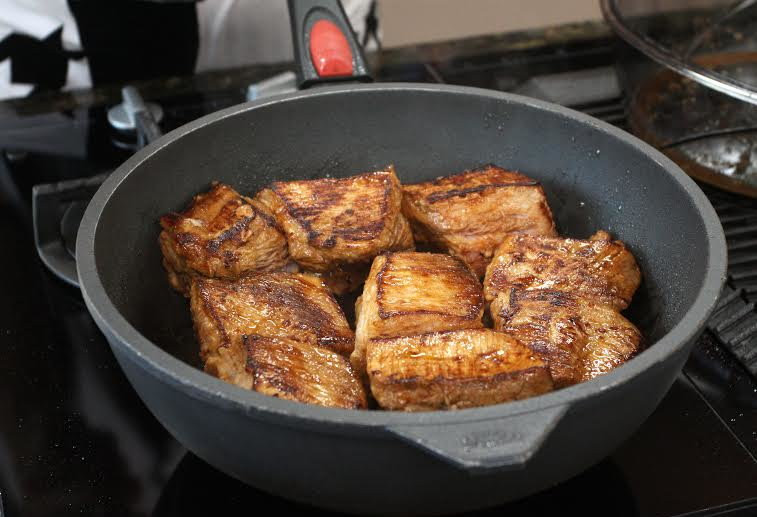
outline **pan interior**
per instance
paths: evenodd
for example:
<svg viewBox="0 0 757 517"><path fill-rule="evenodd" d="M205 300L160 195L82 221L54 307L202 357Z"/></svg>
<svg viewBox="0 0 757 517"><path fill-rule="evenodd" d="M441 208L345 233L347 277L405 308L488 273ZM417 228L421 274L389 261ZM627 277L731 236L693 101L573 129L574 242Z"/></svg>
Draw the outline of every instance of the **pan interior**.
<svg viewBox="0 0 757 517"><path fill-rule="evenodd" d="M348 176L394 164L402 182L413 183L491 163L522 172L542 182L562 235L583 238L602 228L626 242L639 262L644 280L626 316L639 326L651 345L680 321L697 296L708 268L708 239L702 219L691 198L663 166L634 145L582 121L509 98L470 93L373 88L305 96L248 108L201 126L168 143L137 166L121 183L104 207L95 235L95 263L108 296L127 321L153 343L188 363L199 367L198 348L192 330L187 301L168 287L157 242L160 214L182 209L194 194L207 188L212 180L224 181L249 196L273 180Z"/></svg>

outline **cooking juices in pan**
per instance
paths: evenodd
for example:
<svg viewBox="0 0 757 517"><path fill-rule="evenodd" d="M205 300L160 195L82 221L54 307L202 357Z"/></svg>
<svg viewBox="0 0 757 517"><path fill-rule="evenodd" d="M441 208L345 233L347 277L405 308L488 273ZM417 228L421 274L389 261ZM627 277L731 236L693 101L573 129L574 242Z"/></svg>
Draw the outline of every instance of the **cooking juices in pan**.
<svg viewBox="0 0 757 517"><path fill-rule="evenodd" d="M472 407L523 399L591 379L624 363L640 351L643 336L623 315L642 277L632 253L603 230L584 240L559 237L540 182L524 175L490 165L424 183L401 185L392 167L345 178L275 182L249 197L226 185L214 184L208 192L196 195L185 211L162 216L160 242L170 285L190 299L190 308L205 370L227 382L273 396L325 406L357 409L375 406L390 410L415 411ZM354 333L335 295L348 304L356 297Z"/></svg>

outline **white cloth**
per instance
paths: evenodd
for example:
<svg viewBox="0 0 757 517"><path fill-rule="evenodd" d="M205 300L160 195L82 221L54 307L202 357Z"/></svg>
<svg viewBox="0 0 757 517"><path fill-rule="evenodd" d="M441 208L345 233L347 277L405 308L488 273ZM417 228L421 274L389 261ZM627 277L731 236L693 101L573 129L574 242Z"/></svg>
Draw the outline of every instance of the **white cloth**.
<svg viewBox="0 0 757 517"><path fill-rule="evenodd" d="M81 50L81 44L76 24L65 0L0 0L0 43L13 33L22 34L43 40L55 31L62 27L62 45L65 50ZM11 83L11 57L0 62L0 99L25 96L32 91L34 85ZM91 86L91 80L86 60L70 61L64 89L85 88Z"/></svg>

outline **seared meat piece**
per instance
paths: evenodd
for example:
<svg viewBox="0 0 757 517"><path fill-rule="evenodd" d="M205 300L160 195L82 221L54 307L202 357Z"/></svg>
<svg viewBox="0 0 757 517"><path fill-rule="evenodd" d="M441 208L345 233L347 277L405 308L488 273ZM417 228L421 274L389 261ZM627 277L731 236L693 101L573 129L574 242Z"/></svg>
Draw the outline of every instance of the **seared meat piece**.
<svg viewBox="0 0 757 517"><path fill-rule="evenodd" d="M305 268L315 272L323 273L338 269L341 265L368 264L376 255L389 250L405 250L413 247L412 235L408 222L401 213L402 190L392 167L387 170L363 174L341 179L324 179L281 182L274 182L271 187L260 192L257 198L268 207L286 234L292 258Z"/></svg>
<svg viewBox="0 0 757 517"><path fill-rule="evenodd" d="M196 277L191 284L190 306L196 334L201 346L201 354L206 371L222 379L247 388L252 388L252 377L245 369L246 353L242 344L242 336L254 334L267 337L287 338L312 343L346 356L353 350L354 336L341 310L328 289L320 279L311 275L276 272L252 274L232 281Z"/></svg>
<svg viewBox="0 0 757 517"><path fill-rule="evenodd" d="M642 338L638 329L611 306L564 291L545 289L521 290L514 288L499 293L490 306L495 329L515 338L535 352L548 365L556 387L563 387L594 378L624 363L640 351Z"/></svg>
<svg viewBox="0 0 757 517"><path fill-rule="evenodd" d="M233 279L246 272L259 271L271 271L283 268L289 261L285 237L266 208L258 202L242 196L229 186L216 183L208 192L196 195L188 208L180 213L170 213L161 217L160 222L163 229L158 240L164 257L163 263L167 271L170 284L184 294L188 295L190 277L194 275Z"/></svg>
<svg viewBox="0 0 757 517"><path fill-rule="evenodd" d="M481 328L484 305L480 282L462 261L450 255L412 252L398 252L381 255L374 260L361 297L356 304L356 332L355 349L350 359L356 372L362 376L365 372L365 347L370 339L403 336L426 332L475 328Z"/></svg>
<svg viewBox="0 0 757 517"><path fill-rule="evenodd" d="M481 278L494 251L508 233L512 232L552 236L556 234L551 212L541 185L536 181L520 173L507 171L491 164L481 168L423 183L403 186L403 212L412 225L414 237L417 242L430 242L465 260Z"/></svg>
<svg viewBox="0 0 757 517"><path fill-rule="evenodd" d="M331 350L315 345L311 342L302 342L294 339L265 337L254 334L242 337L247 355L246 367L248 372L252 377L252 387L255 391L276 397L324 406L354 409L366 407L366 396L362 385L354 374L347 358Z"/></svg>
<svg viewBox="0 0 757 517"><path fill-rule="evenodd" d="M367 349L367 365L371 390L379 405L386 409L398 409L413 411L481 406L526 398L550 391L553 386L548 368L532 351L509 336L487 329L438 332L389 339L376 339L369 342Z"/></svg>
<svg viewBox="0 0 757 517"><path fill-rule="evenodd" d="M641 274L633 256L621 241L613 241L607 232L599 231L588 240L584 240L523 235L512 235L507 237L498 248L492 261L487 270L484 286L487 301L491 301L498 293L513 287L524 289L537 289L544 288L566 291L604 303L621 310L628 306L634 293L640 284Z"/></svg>
<svg viewBox="0 0 757 517"><path fill-rule="evenodd" d="M532 349L548 364L556 386L561 387L587 380L607 372L628 360L640 350L641 336L637 328L617 312L627 307L640 282L640 272L633 256L620 241L613 241L607 232L599 231L588 240L567 239L527 235L510 235L502 242L488 268L484 283L486 299L492 301L490 309L495 328L514 337Z"/></svg>

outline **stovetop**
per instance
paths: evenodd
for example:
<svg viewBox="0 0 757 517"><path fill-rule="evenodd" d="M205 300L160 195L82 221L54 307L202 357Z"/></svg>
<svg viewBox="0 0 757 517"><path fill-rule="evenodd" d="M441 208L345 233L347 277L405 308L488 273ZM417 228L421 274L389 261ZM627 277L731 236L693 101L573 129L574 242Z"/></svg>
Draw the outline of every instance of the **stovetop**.
<svg viewBox="0 0 757 517"><path fill-rule="evenodd" d="M0 253L0 267L5 271L0 310L0 516L95 515L219 515L224 513L293 511L310 514L324 513L262 493L213 469L179 445L146 409L126 380L105 341L88 314L77 289L59 280L42 265L33 243L31 195L32 185L107 173L131 154L132 140L117 135L106 125L105 106L94 105L26 116L21 130L0 118L0 229L6 253ZM484 512L480 515L538 515L557 512L561 514L666 517L680 516L757 515L757 315L754 311L756 270L757 218L753 201L706 189L726 228L731 259L729 284L718 310L671 390L648 421L609 458L575 478L530 498ZM559 81L544 81L543 77L578 71L585 80L603 84L601 99L573 99L574 106L623 127L624 101L621 88L607 75L613 64L612 40L602 39L518 52L486 54L389 66L378 73L385 80L439 81L488 87L546 96L560 93ZM171 129L202 114L243 101L244 89L237 85L210 91L201 89L152 96L166 111L165 129Z"/></svg>

